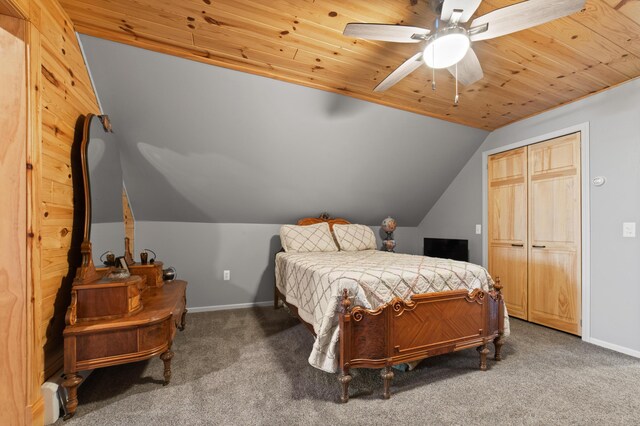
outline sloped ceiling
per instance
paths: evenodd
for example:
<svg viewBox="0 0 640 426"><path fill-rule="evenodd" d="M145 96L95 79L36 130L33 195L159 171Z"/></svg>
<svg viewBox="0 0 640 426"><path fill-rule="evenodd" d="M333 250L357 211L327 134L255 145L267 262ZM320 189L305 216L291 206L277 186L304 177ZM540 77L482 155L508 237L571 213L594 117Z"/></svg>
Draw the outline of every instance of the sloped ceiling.
<svg viewBox="0 0 640 426"><path fill-rule="evenodd" d="M326 212L373 226L389 215L396 217L401 226L416 226L488 134L485 131L306 87L208 65L87 36L81 36L85 52L105 114L109 115L121 146L124 175L136 220L233 223L290 223L301 217Z"/></svg>
<svg viewBox="0 0 640 426"><path fill-rule="evenodd" d="M564 18L495 39L474 42L473 46L484 69L484 78L471 85L461 87L461 103L454 105L454 81L447 71L436 72L437 91L430 90L431 71L422 66L401 82L385 92L373 92L373 88L396 67L422 49L422 45L361 40L343 36L343 29L348 22L364 22L411 25L434 28L434 16L425 0L77 0L60 0L79 32L161 52L335 92L459 123L490 130L606 89L640 75L640 3L636 0L586 0L584 10ZM519 1L515 0L483 0L474 16L479 16Z"/></svg>

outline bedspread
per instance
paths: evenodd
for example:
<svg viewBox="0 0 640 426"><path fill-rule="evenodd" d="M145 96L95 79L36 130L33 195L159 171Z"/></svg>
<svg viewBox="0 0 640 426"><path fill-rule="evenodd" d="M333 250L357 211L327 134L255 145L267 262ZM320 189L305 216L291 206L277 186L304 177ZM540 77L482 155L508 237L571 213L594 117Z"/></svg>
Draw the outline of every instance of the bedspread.
<svg viewBox="0 0 640 426"><path fill-rule="evenodd" d="M493 285L493 280L483 267L470 263L422 256L392 253L373 250L354 252L277 253L275 266L276 286L285 297L287 302L296 306L301 319L313 326L316 336L309 362L312 366L328 372L334 372L338 370L339 308L343 288L347 288L352 299L352 306L358 305L370 309L375 309L398 296L406 300L415 294L428 293L462 289L472 290L478 288L488 292ZM509 333L509 324L505 309L505 338Z"/></svg>

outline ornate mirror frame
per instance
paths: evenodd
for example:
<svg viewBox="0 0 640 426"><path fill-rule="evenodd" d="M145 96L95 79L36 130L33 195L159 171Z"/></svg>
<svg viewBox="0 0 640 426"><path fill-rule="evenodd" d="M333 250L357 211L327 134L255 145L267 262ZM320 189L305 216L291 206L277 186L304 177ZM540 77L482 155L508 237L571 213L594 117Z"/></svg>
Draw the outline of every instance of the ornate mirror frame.
<svg viewBox="0 0 640 426"><path fill-rule="evenodd" d="M99 280L100 276L97 272L93 261L92 250L92 245L90 240L91 224L91 189L88 162L88 146L91 139L90 129L93 119L97 119L101 122L105 132L112 132L111 124L107 115L103 115L87 114L84 118L82 129L82 138L79 146L80 154L80 161L82 173L82 197L84 201L84 211L83 240L81 244L81 263L77 270L73 285L86 284ZM129 251L127 246L126 252Z"/></svg>

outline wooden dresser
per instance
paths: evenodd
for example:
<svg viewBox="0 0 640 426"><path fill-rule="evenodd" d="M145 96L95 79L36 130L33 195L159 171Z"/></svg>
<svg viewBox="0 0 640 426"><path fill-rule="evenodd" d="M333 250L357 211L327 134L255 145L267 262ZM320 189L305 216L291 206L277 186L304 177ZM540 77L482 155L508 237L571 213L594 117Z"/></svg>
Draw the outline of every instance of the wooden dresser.
<svg viewBox="0 0 640 426"><path fill-rule="evenodd" d="M160 263L154 266L130 265L131 277L119 280L107 279L100 276L108 271L97 271L97 279L92 283L74 284L72 291L72 301L67 313L67 325L64 331L64 369L65 375L63 385L68 391L67 412L65 419L72 417L78 405L77 388L82 381L80 371L144 360L159 355L164 363L164 385L168 384L171 376L172 343L177 329L184 330L185 324L187 282L182 280L162 281L162 268Z"/></svg>
<svg viewBox="0 0 640 426"><path fill-rule="evenodd" d="M186 280L163 281L163 263L154 261L144 264L134 263L129 238L123 235L125 244L124 256L108 261L110 267L95 269L92 251L93 242L104 250L104 240L92 241L91 227L124 219L122 202L123 180L117 141L111 135L111 126L108 117L90 114L79 118L72 154L72 163L74 182L74 236L82 229L79 262L73 261L77 268L71 291L71 302L65 315L64 344L64 386L68 392L65 420L73 416L78 405L77 389L82 381L81 371L139 361L158 356L164 363L164 385L168 384L171 377L172 344L177 329L184 329L186 311ZM90 182L102 184L92 191ZM116 263L120 269L116 272Z"/></svg>

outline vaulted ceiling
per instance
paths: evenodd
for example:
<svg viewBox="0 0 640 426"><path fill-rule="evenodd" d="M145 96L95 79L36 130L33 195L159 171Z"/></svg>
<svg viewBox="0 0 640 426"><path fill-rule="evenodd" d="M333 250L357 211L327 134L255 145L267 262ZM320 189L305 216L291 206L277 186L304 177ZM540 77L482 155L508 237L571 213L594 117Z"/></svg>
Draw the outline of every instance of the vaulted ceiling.
<svg viewBox="0 0 640 426"><path fill-rule="evenodd" d="M434 17L425 0L268 0L61 0L79 32L157 51L342 94L467 125L490 130L600 91L640 75L640 0L588 0L582 12L521 32L491 40L475 42L474 46L486 76L477 83L462 88L460 104L454 105L454 80L445 70L436 73L437 91L431 92L431 71L423 66L387 92L374 94L373 88L391 71L420 49L415 45L355 40L341 35L346 23L353 22L373 22L425 26L432 25ZM484 0L477 12L478 16L513 3L508 0Z"/></svg>
<svg viewBox="0 0 640 426"><path fill-rule="evenodd" d="M298 218L326 212L371 226L390 214L403 226L417 226L487 135L486 131L385 107L349 97L200 63L82 35L82 44L104 112L109 115L120 150L126 188L137 221L205 222L210 223L294 223Z"/></svg>

